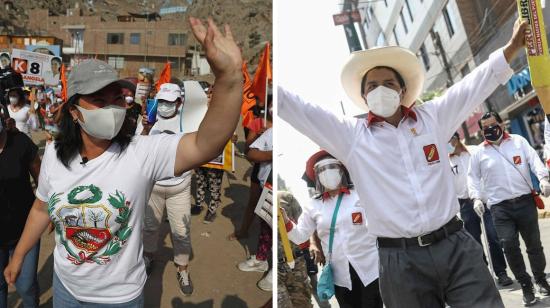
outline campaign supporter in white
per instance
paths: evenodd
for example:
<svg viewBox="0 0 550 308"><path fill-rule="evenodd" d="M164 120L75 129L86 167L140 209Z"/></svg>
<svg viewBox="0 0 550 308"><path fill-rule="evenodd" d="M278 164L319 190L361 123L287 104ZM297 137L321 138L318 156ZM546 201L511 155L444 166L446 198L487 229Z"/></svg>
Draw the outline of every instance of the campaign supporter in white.
<svg viewBox="0 0 550 308"><path fill-rule="evenodd" d="M469 198L467 180L467 174L469 166L469 161L471 156L469 152L465 151L457 155L455 154L450 154L449 157L450 162L452 171L454 175L453 179L456 192L458 199L465 199Z"/></svg>
<svg viewBox="0 0 550 308"><path fill-rule="evenodd" d="M125 151L120 151L118 144L113 143L110 148L98 157L81 164L82 159L79 155L73 159L67 169L57 158L54 145L49 145L45 152L36 195L38 199L48 204L48 213L55 225L56 233L56 244L54 252L54 269L66 289L80 301L100 303L124 303L136 298L141 293L146 280L145 268L142 257L142 241L141 234L145 206L149 198L154 182L174 176L174 165L180 136L163 134L154 136L136 136Z"/></svg>
<svg viewBox="0 0 550 308"><path fill-rule="evenodd" d="M16 110L15 111L11 105L8 108L9 113L10 117L14 119L15 120L16 128L27 135L30 136L30 130L31 126L30 124L31 118L29 113L30 109L31 108L27 105L22 106L20 109Z"/></svg>
<svg viewBox="0 0 550 308"><path fill-rule="evenodd" d="M447 90L444 95L422 105L409 109L405 108L405 116L397 127L384 122L370 122L360 119L340 117L316 105L304 101L298 96L287 91L283 87L278 87L278 112L280 117L338 159L348 168L364 207L369 214L369 230L374 236L394 238L417 236L438 229L454 217L459 209L448 159L445 151L447 142L456 130L472 111L501 84L505 84L513 73L501 49L491 54L488 60Z"/></svg>
<svg viewBox="0 0 550 308"><path fill-rule="evenodd" d="M160 119L157 113L157 120L151 129L148 135L157 135L162 133L175 134L182 135L181 126L182 128L182 119L179 115L184 106L180 106L180 107L177 111L177 116L167 119ZM157 185L167 186L171 186L179 184L183 182L185 178L191 175L191 171L188 171L181 175L182 176L172 178L157 182ZM143 130L143 124L139 121L137 127L135 134L137 135L141 135Z"/></svg>
<svg viewBox="0 0 550 308"><path fill-rule="evenodd" d="M260 151L273 151L273 128L268 128L264 133L253 142L250 146L250 148L258 149ZM272 161L267 162L261 162L258 174L258 178L260 181L261 185L264 185L270 174L272 167Z"/></svg>
<svg viewBox="0 0 550 308"><path fill-rule="evenodd" d="M507 200L531 193L532 187L530 172L531 170L539 180L548 177L548 171L536 152L530 145L526 139L518 135L505 133L501 145L490 144L486 141L479 145L479 149L471 156L470 167L468 173L468 186L471 199L480 199L483 193L488 197L487 206L491 206Z"/></svg>
<svg viewBox="0 0 550 308"><path fill-rule="evenodd" d="M349 194L344 194L338 213L333 243L332 258L332 266L334 274L334 281L336 285L352 289L349 267L351 263L365 287L378 278L378 254L376 244L376 238L369 232L365 210L361 205L357 192L352 189ZM302 214L299 218L297 223L292 223L292 228L288 233L289 239L297 245L307 241L316 230L322 244L324 256L328 256L329 238L329 230L338 197L334 197L325 200L319 199L311 199L309 203L302 207Z"/></svg>

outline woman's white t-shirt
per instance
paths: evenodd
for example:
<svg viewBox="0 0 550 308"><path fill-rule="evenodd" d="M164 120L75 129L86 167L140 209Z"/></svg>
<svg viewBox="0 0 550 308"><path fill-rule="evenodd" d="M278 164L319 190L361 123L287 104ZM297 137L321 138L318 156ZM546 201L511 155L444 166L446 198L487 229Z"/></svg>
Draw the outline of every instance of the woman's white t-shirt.
<svg viewBox="0 0 550 308"><path fill-rule="evenodd" d="M181 136L163 134L152 136L136 136L123 153L118 144L112 144L108 150L98 157L81 165L82 159L78 154L70 163L70 169L66 168L57 157L53 144L47 146L42 162L38 187L36 193L37 198L47 203L48 213L56 228L56 246L54 252L54 269L66 289L77 299L81 301L97 303L123 303L131 301L140 295L146 281L145 267L142 256L142 224L145 206L149 199L154 183L159 180L173 177L177 146Z"/></svg>
<svg viewBox="0 0 550 308"><path fill-rule="evenodd" d="M17 129L22 132L29 136L30 136L30 128L28 123L29 119L29 112L30 108L26 105L22 107L17 111L12 110L11 104L8 108L9 113L10 117L14 119Z"/></svg>
<svg viewBox="0 0 550 308"><path fill-rule="evenodd" d="M256 139L250 146L250 148L254 148L264 152L268 151L272 151L273 147L273 132L272 128L268 128L265 132ZM264 162L261 162L259 167L258 178L262 186L265 184L268 178L272 168L272 161L268 161Z"/></svg>

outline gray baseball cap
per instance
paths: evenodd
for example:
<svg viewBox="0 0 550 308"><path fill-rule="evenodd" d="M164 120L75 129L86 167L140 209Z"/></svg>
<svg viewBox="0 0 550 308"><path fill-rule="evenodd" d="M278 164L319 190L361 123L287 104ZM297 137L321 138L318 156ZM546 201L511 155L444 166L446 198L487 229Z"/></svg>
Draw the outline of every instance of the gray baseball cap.
<svg viewBox="0 0 550 308"><path fill-rule="evenodd" d="M84 95L93 93L100 90L110 84L119 81L118 72L111 66L105 62L95 59L90 59L80 62L78 65L74 66L68 79L67 95L69 99L76 94Z"/></svg>

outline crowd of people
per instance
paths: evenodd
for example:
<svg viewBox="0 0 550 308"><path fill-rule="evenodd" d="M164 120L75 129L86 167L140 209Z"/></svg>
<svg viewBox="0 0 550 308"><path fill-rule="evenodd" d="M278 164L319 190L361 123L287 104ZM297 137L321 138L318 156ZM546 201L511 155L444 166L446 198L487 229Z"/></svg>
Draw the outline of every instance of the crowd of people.
<svg viewBox="0 0 550 308"><path fill-rule="evenodd" d="M53 306L58 307L79 307L86 305L109 307L114 304L126 307L144 307L144 285L155 264L159 231L165 212L170 226L174 264L177 268L175 279L183 295L192 295L194 288L190 273L191 239L191 215L200 215L207 195L210 199L202 222L213 223L221 203L223 170L209 164L237 142L236 130L242 99L241 55L228 26L223 34L211 19L206 26L198 19L190 18L191 29L197 40L202 44L215 77L215 84L205 89L208 107L200 126L194 131L183 131L185 88L177 79L161 84L137 104L136 85L127 79L119 79L117 71L105 62L95 59L83 60L72 68L65 88L25 87L21 84L5 90L7 104L0 105L0 201L6 214L0 215L3 231L0 237L0 307L7 307L8 285L14 285L25 307L39 307L39 290L37 272L41 234L49 228L55 235L53 290ZM254 211L260 195L252 187L261 189L271 180L272 124L271 97L266 103L258 99L253 127L246 127L246 157L253 165L251 194L241 228L229 236L230 240L246 238L254 217ZM258 251L252 259L262 262L259 268L244 268L239 264L238 269L267 272L257 285L261 290L271 291L272 283L268 262L272 243L270 226L262 222L258 242ZM44 129L47 139L43 157L31 139L31 131ZM191 182L194 175L197 183L197 193L192 204ZM156 116L152 116L146 102L148 98L156 104ZM64 90L67 101L62 100Z"/></svg>

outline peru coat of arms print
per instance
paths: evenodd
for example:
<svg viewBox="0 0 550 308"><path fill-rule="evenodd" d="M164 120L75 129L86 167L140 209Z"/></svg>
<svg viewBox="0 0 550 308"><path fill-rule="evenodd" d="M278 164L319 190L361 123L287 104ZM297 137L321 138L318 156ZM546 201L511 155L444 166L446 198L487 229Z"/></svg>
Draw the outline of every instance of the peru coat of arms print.
<svg viewBox="0 0 550 308"><path fill-rule="evenodd" d="M56 234L67 252L67 259L76 265L87 263L106 264L111 261L111 257L117 254L126 243L132 232L129 221L132 211L130 202L126 200L125 195L117 190L114 194L109 194L105 201L101 188L93 185L76 186L68 194L64 205L62 201L62 193L54 193L48 200L48 213L55 225Z"/></svg>

